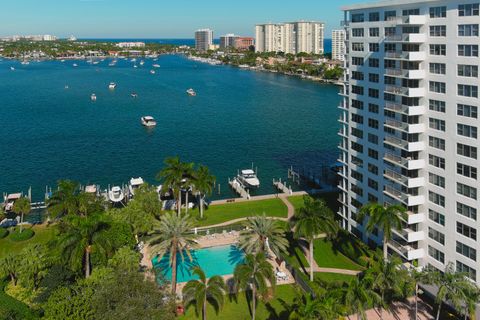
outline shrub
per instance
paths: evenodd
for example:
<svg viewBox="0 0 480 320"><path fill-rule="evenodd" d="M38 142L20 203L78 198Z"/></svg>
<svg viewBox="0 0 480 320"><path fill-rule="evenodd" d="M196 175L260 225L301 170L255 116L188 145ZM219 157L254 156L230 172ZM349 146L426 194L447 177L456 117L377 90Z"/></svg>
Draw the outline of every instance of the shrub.
<svg viewBox="0 0 480 320"><path fill-rule="evenodd" d="M11 233L10 238L13 242L14 241L18 242L27 240L33 237L35 233L34 232L32 229L23 229L22 233L18 228Z"/></svg>
<svg viewBox="0 0 480 320"><path fill-rule="evenodd" d="M0 239L5 238L9 233L7 229L5 228L1 228L0 226Z"/></svg>

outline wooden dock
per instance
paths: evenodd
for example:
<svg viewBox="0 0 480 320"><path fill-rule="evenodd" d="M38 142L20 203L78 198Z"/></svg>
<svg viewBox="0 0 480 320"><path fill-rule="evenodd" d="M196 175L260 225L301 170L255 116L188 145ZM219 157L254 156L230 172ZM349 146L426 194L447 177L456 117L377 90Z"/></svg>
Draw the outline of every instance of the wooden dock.
<svg viewBox="0 0 480 320"><path fill-rule="evenodd" d="M250 199L250 195L248 189L246 189L243 185L237 178L232 178L234 179L228 179L228 182L231 188L244 199Z"/></svg>
<svg viewBox="0 0 480 320"><path fill-rule="evenodd" d="M290 195L292 195L293 191L292 193L291 185L289 188L283 181L282 183L281 177L277 182L274 178L273 181L273 186L278 190L283 193Z"/></svg>

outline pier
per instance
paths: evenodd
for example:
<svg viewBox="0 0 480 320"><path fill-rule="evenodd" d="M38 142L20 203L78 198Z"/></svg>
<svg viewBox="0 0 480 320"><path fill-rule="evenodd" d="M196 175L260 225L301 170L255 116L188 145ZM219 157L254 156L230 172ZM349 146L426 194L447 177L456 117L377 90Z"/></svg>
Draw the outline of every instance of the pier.
<svg viewBox="0 0 480 320"><path fill-rule="evenodd" d="M248 189L246 189L240 181L236 178L230 179L229 177L228 182L229 184L232 189L243 198L246 199L250 199L250 195Z"/></svg>
<svg viewBox="0 0 480 320"><path fill-rule="evenodd" d="M278 190L283 193L290 195L292 195L293 194L291 186L289 188L283 181L282 183L281 177L277 182L274 178L273 181L273 186Z"/></svg>

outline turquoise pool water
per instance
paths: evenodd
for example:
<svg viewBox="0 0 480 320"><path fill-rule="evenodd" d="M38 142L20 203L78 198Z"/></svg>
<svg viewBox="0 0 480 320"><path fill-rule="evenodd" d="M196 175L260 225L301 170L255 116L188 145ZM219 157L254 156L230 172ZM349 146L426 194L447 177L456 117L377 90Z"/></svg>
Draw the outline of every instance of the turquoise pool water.
<svg viewBox="0 0 480 320"><path fill-rule="evenodd" d="M190 271L193 266L198 265L201 267L206 274L207 278L217 275L221 276L226 275L233 274L236 265L243 262L244 258L244 252L235 245L225 245L200 249L191 251L193 261L190 261L185 255L185 259L182 263L181 255L177 255L177 282L185 282L194 279L198 279L198 277L192 275ZM171 269L169 265L169 256L165 255L162 259L158 260L156 257L152 260L154 268L160 270L166 279L171 280Z"/></svg>

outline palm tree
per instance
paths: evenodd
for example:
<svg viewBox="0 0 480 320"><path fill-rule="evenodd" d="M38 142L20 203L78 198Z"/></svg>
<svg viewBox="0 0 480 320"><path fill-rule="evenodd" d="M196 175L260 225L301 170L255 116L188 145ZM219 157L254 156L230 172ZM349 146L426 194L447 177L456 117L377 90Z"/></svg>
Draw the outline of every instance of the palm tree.
<svg viewBox="0 0 480 320"><path fill-rule="evenodd" d="M402 227L402 221L406 216L406 208L401 205L392 205L385 207L377 203L368 203L361 208L358 217L358 221L363 221L367 215L369 217L366 229L369 232L373 232L377 228L381 229L383 233L383 251L384 259L388 259L387 243L392 237L392 229L400 230Z"/></svg>
<svg viewBox="0 0 480 320"><path fill-rule="evenodd" d="M54 215L54 217L58 217L64 215L73 215L78 213L79 209L78 199L79 187L79 183L69 180L60 180L58 183L58 188L47 201L47 205L48 211Z"/></svg>
<svg viewBox="0 0 480 320"><path fill-rule="evenodd" d="M86 217L72 216L60 224L60 230L61 234L56 243L59 247L63 258L67 261L73 271L79 271L83 269L86 279L91 275L91 266L90 257L92 252L96 251L102 256L106 257L110 251L110 246L108 240L104 236L105 232L111 225L101 216L91 215Z"/></svg>
<svg viewBox="0 0 480 320"><path fill-rule="evenodd" d="M0 276L3 277L10 277L10 279L14 286L18 285L17 284L18 279L19 267L21 260L19 255L17 254L13 254L11 251L10 253L3 257L0 261Z"/></svg>
<svg viewBox="0 0 480 320"><path fill-rule="evenodd" d="M357 314L357 319L360 320L360 319L365 320L367 319L366 312L371 304L375 301L379 301L379 297L377 293L370 289L371 285L366 278L361 279L356 276L350 283L345 294L344 301L345 299L345 305L350 307L351 311Z"/></svg>
<svg viewBox="0 0 480 320"><path fill-rule="evenodd" d="M190 280L185 286L182 291L184 302L187 306L194 303L196 307L196 314L202 313L202 319L207 320L207 303L210 303L218 314L219 309L223 306L224 300L224 294L226 290L225 282L221 276L214 276L207 280L204 271L198 266L192 267L192 274L198 276L200 280Z"/></svg>
<svg viewBox="0 0 480 320"><path fill-rule="evenodd" d="M430 273L423 270L421 271L417 271L417 269L413 268L410 272L409 276L414 285L414 289L415 311L415 320L418 319L418 296L420 291L419 286L420 283L427 284L431 284L432 282L430 275Z"/></svg>
<svg viewBox="0 0 480 320"><path fill-rule="evenodd" d="M269 247L278 257L281 252L287 252L288 242L285 236L285 230L279 221L267 218L265 214L261 216L258 216L247 218L247 222L245 223L246 229L241 232L239 242L242 249L246 252L255 254L259 252L267 253Z"/></svg>
<svg viewBox="0 0 480 320"><path fill-rule="evenodd" d="M431 276L434 284L438 289L435 301L438 305L436 320L438 320L440 316L441 308L443 301L449 301L455 309L459 310L463 301L465 300L465 293L472 285L467 278L466 274L455 272L453 263L448 263L443 273L439 271L431 271Z"/></svg>
<svg viewBox="0 0 480 320"><path fill-rule="evenodd" d="M13 211L16 213L21 215L20 230L21 233L23 230L23 224L24 214L28 214L31 210L31 206L30 199L26 197L21 197L15 201L13 207Z"/></svg>
<svg viewBox="0 0 480 320"><path fill-rule="evenodd" d="M287 305L289 313L289 320L305 320L316 319L318 318L318 314L317 310L319 309L318 305L320 300L314 298L309 294L297 293L291 305Z"/></svg>
<svg viewBox="0 0 480 320"><path fill-rule="evenodd" d="M241 289L246 290L252 289L252 319L255 320L256 300L257 292L264 295L268 289L268 283L274 288L276 283L276 279L274 274L273 267L266 259L264 252L260 252L255 255L251 254L247 254L245 257L245 262L237 265L234 271L234 278L237 285L237 290Z"/></svg>
<svg viewBox="0 0 480 320"><path fill-rule="evenodd" d="M182 261L184 260L186 255L191 262L192 260L190 249L196 246L195 235L190 231L195 227L187 215L176 215L172 213L167 213L160 218L160 220L157 231L158 235L153 237L151 241L152 246L152 251L161 259L165 254L169 253L169 262L172 272L172 294L176 294L177 272L177 255L180 255Z"/></svg>
<svg viewBox="0 0 480 320"><path fill-rule="evenodd" d="M480 300L480 290L475 286L473 285L463 289L464 297L464 302L463 300L464 308L464 319L467 320L467 316L471 319L475 319L476 307Z"/></svg>
<svg viewBox="0 0 480 320"><path fill-rule="evenodd" d="M194 176L194 188L196 192L199 201L200 219L203 219L204 203L204 199L206 195L211 195L213 190L213 186L215 182L215 177L210 174L208 167L200 165L196 171Z"/></svg>
<svg viewBox="0 0 480 320"><path fill-rule="evenodd" d="M188 199L190 190L192 189L192 184L194 180L194 173L195 175L194 167L194 163L184 163L183 166L183 178L181 181L181 189L186 191L185 192L186 197L185 201L186 205L186 209L185 212L187 213L188 211L189 201Z"/></svg>
<svg viewBox="0 0 480 320"><path fill-rule="evenodd" d="M338 229L338 225L335 221L333 212L329 209L324 200L315 200L308 196L304 196L304 206L292 217L291 222L294 229L294 237L298 239L301 238L305 238L309 243L309 254L310 276L310 281L313 281L313 259L314 239L322 233L325 233L330 236L337 233Z"/></svg>

